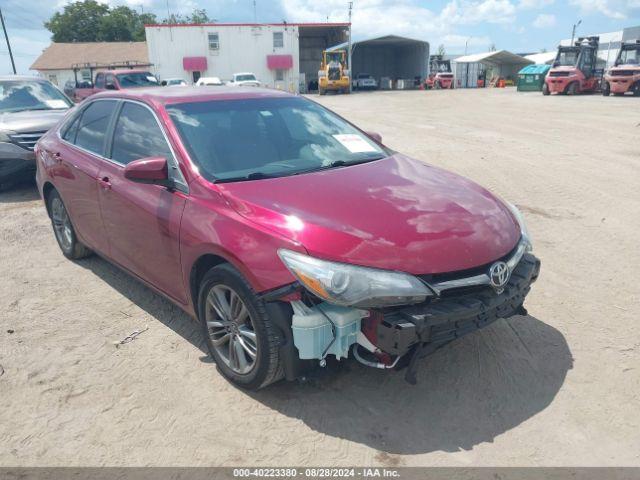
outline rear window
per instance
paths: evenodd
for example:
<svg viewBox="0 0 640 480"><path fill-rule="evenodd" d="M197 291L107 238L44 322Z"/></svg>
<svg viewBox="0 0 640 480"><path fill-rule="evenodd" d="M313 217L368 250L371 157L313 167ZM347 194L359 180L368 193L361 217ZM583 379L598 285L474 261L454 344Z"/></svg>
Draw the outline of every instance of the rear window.
<svg viewBox="0 0 640 480"><path fill-rule="evenodd" d="M82 148L99 155L103 154L105 138L110 119L116 105L115 101L100 100L92 102L82 113L75 138L74 144Z"/></svg>
<svg viewBox="0 0 640 480"><path fill-rule="evenodd" d="M120 84L121 88L134 88L154 86L158 86L160 85L157 79L154 75L149 72L133 72L129 73L119 74L116 76Z"/></svg>

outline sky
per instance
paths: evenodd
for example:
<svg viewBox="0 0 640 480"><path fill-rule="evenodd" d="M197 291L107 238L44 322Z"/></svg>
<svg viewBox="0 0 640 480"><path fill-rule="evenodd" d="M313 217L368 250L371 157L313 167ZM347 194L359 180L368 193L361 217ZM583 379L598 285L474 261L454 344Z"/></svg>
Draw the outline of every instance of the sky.
<svg viewBox="0 0 640 480"><path fill-rule="evenodd" d="M353 39L392 34L430 41L432 52L442 43L449 54L477 53L489 50L491 46L516 52L538 52L542 50L555 50L560 40L570 38L573 24L582 19L576 35L593 34L619 30L625 27L640 25L640 0L359 0L353 0ZM29 74L30 65L50 42L50 33L42 25L55 11L64 8L65 0L2 0L0 4L13 50L18 73ZM348 0L256 0L257 22L320 22L324 21L339 22L348 20ZM253 0L168 0L170 13L189 13L195 8L205 8L209 17L221 22L254 22ZM102 0L110 5L126 5L140 11L156 13L160 19L167 15L167 0ZM0 36L0 74L11 74L11 66L5 41Z"/></svg>

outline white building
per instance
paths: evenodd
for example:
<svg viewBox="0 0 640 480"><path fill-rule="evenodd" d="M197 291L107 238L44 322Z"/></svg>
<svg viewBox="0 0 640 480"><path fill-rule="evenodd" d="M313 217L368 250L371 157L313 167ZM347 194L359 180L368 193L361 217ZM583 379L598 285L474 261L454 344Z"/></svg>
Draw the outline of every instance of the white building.
<svg viewBox="0 0 640 480"><path fill-rule="evenodd" d="M580 37L595 36L599 37L599 48L598 52L599 68L608 68L612 66L616 59L623 42L631 42L636 40L640 40L640 26L626 28L620 31L588 35L584 34L577 35L575 40ZM560 42L560 46L567 46L571 45L571 39L565 39Z"/></svg>
<svg viewBox="0 0 640 480"><path fill-rule="evenodd" d="M305 91L309 82L316 81L323 50L343 41L348 37L349 23L294 24L209 24L187 25L147 25L145 29L148 48L149 61L155 74L160 78L182 78L192 84L200 77L217 77L229 81L234 73L251 72L266 86L294 92Z"/></svg>

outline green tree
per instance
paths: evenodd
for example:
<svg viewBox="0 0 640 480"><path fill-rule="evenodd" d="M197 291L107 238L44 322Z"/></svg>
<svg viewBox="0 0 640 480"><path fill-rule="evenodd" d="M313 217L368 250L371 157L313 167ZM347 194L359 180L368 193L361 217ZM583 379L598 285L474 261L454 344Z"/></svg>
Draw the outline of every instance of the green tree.
<svg viewBox="0 0 640 480"><path fill-rule="evenodd" d="M140 14L135 10L125 6L110 7L95 0L78 0L66 5L61 12L56 12L44 25L52 34L52 41L57 42L93 42L104 41L108 42L125 41L145 41L145 36L144 24L158 24L157 16L152 13L144 13ZM196 9L189 15L171 15L169 21L165 18L162 23L206 23L211 22L205 9Z"/></svg>
<svg viewBox="0 0 640 480"><path fill-rule="evenodd" d="M205 9L194 9L191 15L171 14L168 18L164 19L162 23L167 24L196 24L209 23L213 21L208 16Z"/></svg>
<svg viewBox="0 0 640 480"><path fill-rule="evenodd" d="M109 7L94 0L78 1L65 5L62 12L56 12L44 26L53 33L52 40L55 42L88 42L97 41L103 18L109 11Z"/></svg>

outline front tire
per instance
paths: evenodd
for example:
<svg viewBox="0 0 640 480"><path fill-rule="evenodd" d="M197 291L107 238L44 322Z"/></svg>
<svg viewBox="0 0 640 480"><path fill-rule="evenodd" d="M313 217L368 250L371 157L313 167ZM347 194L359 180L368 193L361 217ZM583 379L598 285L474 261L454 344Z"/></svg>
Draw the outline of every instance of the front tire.
<svg viewBox="0 0 640 480"><path fill-rule="evenodd" d="M632 90L633 91L633 95L637 97L640 97L640 81L639 81L635 83Z"/></svg>
<svg viewBox="0 0 640 480"><path fill-rule="evenodd" d="M63 202L59 194L56 190L52 190L49 195L47 200L47 204L56 240L63 254L68 258L73 260L77 260L91 255L92 251L79 241L76 234L69 215Z"/></svg>
<svg viewBox="0 0 640 480"><path fill-rule="evenodd" d="M544 96L546 96L550 95L550 91L547 83L544 83L542 88L542 92Z"/></svg>
<svg viewBox="0 0 640 480"><path fill-rule="evenodd" d="M610 89L610 84L607 82L605 82L602 89L602 95L605 96L609 96L611 92Z"/></svg>
<svg viewBox="0 0 640 480"><path fill-rule="evenodd" d="M245 389L257 390L277 381L285 376L279 354L280 337L276 328L268 317L264 304L256 296L251 287L241 274L228 263L214 267L205 274L200 286L198 298L198 315L210 355L215 361L219 370L228 380Z"/></svg>
<svg viewBox="0 0 640 480"><path fill-rule="evenodd" d="M578 92L578 85L575 81L568 86L566 93L571 96L576 95Z"/></svg>

